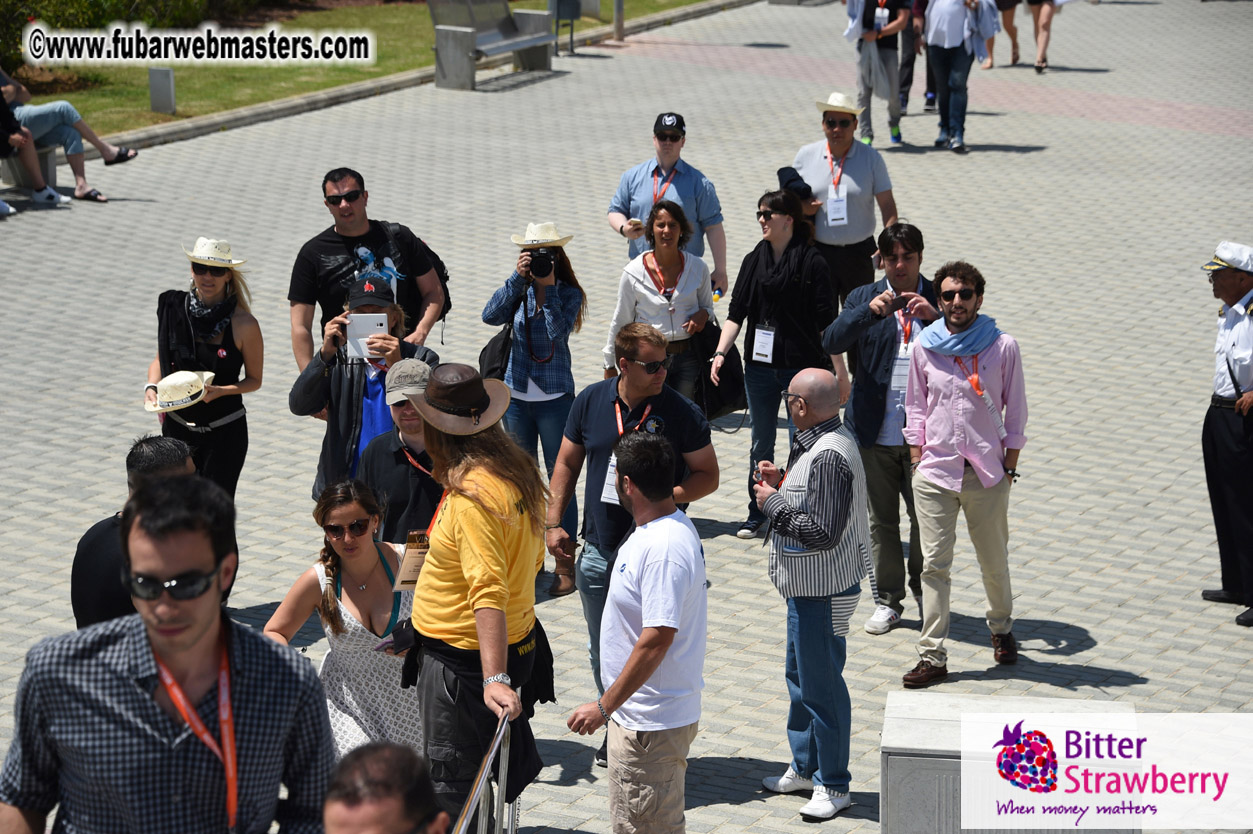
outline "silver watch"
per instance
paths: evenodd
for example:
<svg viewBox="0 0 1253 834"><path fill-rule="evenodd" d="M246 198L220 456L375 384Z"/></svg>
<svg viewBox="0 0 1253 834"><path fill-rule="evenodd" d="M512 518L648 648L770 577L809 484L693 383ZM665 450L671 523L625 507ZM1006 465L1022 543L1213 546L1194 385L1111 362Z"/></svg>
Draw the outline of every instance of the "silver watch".
<svg viewBox="0 0 1253 834"><path fill-rule="evenodd" d="M511 686L511 679L507 673L500 673L484 679L483 686L485 687L492 683L502 683L507 686Z"/></svg>

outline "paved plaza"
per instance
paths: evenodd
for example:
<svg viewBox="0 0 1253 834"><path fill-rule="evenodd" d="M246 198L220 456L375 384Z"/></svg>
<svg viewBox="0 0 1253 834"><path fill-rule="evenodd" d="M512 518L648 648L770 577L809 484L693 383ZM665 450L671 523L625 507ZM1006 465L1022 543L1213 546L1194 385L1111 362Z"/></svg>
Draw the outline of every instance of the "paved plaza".
<svg viewBox="0 0 1253 834"><path fill-rule="evenodd" d="M73 628L69 602L70 562L78 536L125 501L124 455L133 438L158 427L141 406L145 370L155 351L156 295L189 279L185 248L201 235L229 239L246 265L267 347L264 388L247 398L252 445L238 491L241 574L231 599L241 620L262 625L321 544L309 497L324 424L288 413L286 395L294 378L285 295L292 261L301 244L331 222L318 194L323 172L347 164L366 176L371 217L405 222L432 245L451 269L454 311L427 343L446 361L472 362L494 330L479 322L482 305L517 260L508 236L546 219L575 234L567 252L589 296L589 323L572 339L579 387L601 378L600 352L627 248L603 218L621 171L651 155L650 128L658 111L678 110L689 123L685 158L714 180L724 209L731 276L758 238L755 203L802 144L822 138L814 99L855 87L855 54L842 37L844 8L756 4L559 57L552 74L482 74L477 94L418 88L143 151L138 161L91 177L112 203L21 213L0 223L0 286L7 338L0 374L0 459L10 496L0 508L0 548L9 566L0 625L0 749L12 738L13 696L26 650L40 638ZM959 531L949 678L937 691L1125 701L1143 712L1246 711L1253 708L1253 632L1233 625L1234 607L1202 603L1198 589L1218 586L1218 561L1198 442L1213 369L1214 301L1199 268L1221 238L1253 243L1253 71L1244 59L1253 30L1253 2L1108 0L1070 3L1056 21L1048 75L1033 73L1029 14L1018 12L1023 65L971 72L967 157L931 149L936 120L922 113L921 77L902 125L907 145L887 149L886 108L877 100L872 115L902 216L926 234L925 273L956 257L974 262L989 280L984 310L1022 344L1031 415L1010 517L1020 663L999 669L992 662L974 553ZM784 605L766 577L763 544L732 535L744 515L748 428L715 436L723 486L690 510L703 537L711 585L703 726L692 750L687 793L690 832L799 830L801 797L764 795L759 780L785 768ZM567 732L565 716L593 694L579 601L541 597L538 610L556 650L559 705L541 707L534 724L547 767L522 798L523 831L608 832L606 771L591 766L594 741ZM850 635L846 676L853 696L853 808L824 826L833 831L879 831L879 738L884 702L914 663L918 620L880 637L859 630L874 607L865 593ZM316 661L325 646L313 621L299 640Z"/></svg>

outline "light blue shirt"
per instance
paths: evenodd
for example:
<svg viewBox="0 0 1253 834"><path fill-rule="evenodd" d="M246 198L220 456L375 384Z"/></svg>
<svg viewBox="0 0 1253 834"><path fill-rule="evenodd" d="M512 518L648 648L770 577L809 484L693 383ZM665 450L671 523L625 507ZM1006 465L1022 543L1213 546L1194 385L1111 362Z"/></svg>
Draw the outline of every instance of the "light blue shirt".
<svg viewBox="0 0 1253 834"><path fill-rule="evenodd" d="M713 185L700 171L689 165L680 158L675 164L673 178L661 198L678 204L693 227L693 235L684 248L686 252L702 258L704 251L704 229L723 222L720 204ZM653 158L629 169L623 174L608 211L621 213L629 219L645 221L654 203L654 172L657 176L656 189L660 193L666 180L657 161ZM630 241L629 257L633 259L651 249L645 236Z"/></svg>

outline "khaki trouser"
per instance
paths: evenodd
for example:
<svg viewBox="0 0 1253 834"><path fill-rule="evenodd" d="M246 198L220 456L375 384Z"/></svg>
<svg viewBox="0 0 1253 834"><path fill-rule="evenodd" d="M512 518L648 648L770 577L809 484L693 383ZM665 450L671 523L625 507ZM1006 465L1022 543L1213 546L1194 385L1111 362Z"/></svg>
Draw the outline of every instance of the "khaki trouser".
<svg viewBox="0 0 1253 834"><path fill-rule="evenodd" d="M953 560L958 511L963 512L980 567L987 600L986 622L992 634L1005 634L1012 629L1012 595L1008 564L1008 525L1007 520L1010 480L1007 476L990 488L983 487L975 471L967 466L960 493L936 485L916 472L912 484L924 560L922 576L924 618L918 649L919 656L937 666L947 665L944 643L950 628L950 571Z"/></svg>
<svg viewBox="0 0 1253 834"><path fill-rule="evenodd" d="M685 779L688 752L698 730L698 723L672 729L653 731L633 731L611 721L608 732L609 800L613 834L680 834L684 831Z"/></svg>
<svg viewBox="0 0 1253 834"><path fill-rule="evenodd" d="M871 540L871 554L879 597L875 603L891 607L897 614L902 614L907 582L913 594L920 594L923 555L910 478L910 454L908 445L889 446L877 444L870 447L858 447L866 476ZM910 529L908 561L907 566L900 538L900 506L902 496L905 500Z"/></svg>

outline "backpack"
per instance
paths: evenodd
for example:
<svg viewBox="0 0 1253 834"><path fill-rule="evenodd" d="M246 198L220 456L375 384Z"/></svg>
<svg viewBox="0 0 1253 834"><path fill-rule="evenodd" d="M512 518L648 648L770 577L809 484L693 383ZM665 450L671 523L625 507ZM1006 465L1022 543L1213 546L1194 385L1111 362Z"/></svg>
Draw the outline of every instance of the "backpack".
<svg viewBox="0 0 1253 834"><path fill-rule="evenodd" d="M421 238L417 238L418 247L431 263L440 281L444 296L444 304L438 320L444 321L448 313L453 308L448 287L449 275L445 265L439 257ZM382 223L392 249L399 254L402 250L397 243L396 236L401 224L390 222Z"/></svg>

